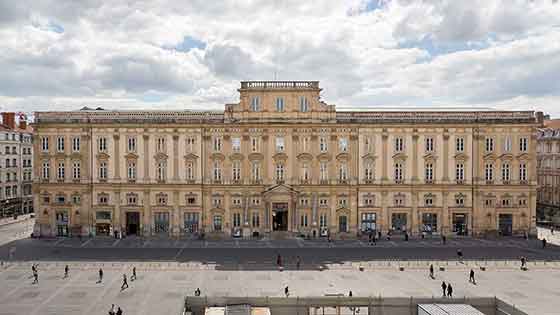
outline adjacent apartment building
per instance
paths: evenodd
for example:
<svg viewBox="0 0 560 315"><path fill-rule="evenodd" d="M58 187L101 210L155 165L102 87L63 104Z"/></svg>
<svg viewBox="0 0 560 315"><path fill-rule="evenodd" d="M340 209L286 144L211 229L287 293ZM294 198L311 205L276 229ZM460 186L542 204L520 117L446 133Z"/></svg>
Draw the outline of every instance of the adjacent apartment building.
<svg viewBox="0 0 560 315"><path fill-rule="evenodd" d="M1 112L2 121L0 124L0 217L4 217L33 212L32 184L33 168L32 162L33 158L33 149L32 138L33 132L31 126L28 126L24 116L19 117L19 124L16 123L16 113L12 112Z"/></svg>
<svg viewBox="0 0 560 315"><path fill-rule="evenodd" d="M341 111L321 100L319 81L251 81L240 83L238 103L225 105L225 111L117 111L84 109L66 112L36 112L35 117L35 199L38 210L36 233L46 235L108 235L115 231L138 235L186 236L199 233L218 236L295 235L354 237L372 232L465 234L502 233L535 233L536 179L536 130L542 123L542 114L531 111Z"/></svg>
<svg viewBox="0 0 560 315"><path fill-rule="evenodd" d="M556 224L560 224L560 119L554 120L546 120L544 123L544 128L538 130L537 162L538 174L538 198L537 203L539 219L545 221L551 221Z"/></svg>

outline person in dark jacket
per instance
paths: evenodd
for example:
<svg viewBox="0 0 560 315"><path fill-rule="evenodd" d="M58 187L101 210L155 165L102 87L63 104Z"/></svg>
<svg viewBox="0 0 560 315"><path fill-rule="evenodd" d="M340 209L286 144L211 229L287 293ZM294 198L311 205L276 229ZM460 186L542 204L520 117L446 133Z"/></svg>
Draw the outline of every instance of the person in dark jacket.
<svg viewBox="0 0 560 315"><path fill-rule="evenodd" d="M446 292L447 286L445 282L443 280L441 286L442 290L443 294L442 293L443 297L446 297Z"/></svg>
<svg viewBox="0 0 560 315"><path fill-rule="evenodd" d="M448 297L452 297L453 291L452 285L449 283L447 286L447 295Z"/></svg>

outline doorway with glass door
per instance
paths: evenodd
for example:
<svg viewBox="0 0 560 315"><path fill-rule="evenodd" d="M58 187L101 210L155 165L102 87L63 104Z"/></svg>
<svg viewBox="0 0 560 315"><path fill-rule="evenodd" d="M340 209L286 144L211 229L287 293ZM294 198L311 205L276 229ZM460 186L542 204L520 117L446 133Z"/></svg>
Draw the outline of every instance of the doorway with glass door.
<svg viewBox="0 0 560 315"><path fill-rule="evenodd" d="M273 203L272 206L272 217L273 231L288 231L288 203Z"/></svg>

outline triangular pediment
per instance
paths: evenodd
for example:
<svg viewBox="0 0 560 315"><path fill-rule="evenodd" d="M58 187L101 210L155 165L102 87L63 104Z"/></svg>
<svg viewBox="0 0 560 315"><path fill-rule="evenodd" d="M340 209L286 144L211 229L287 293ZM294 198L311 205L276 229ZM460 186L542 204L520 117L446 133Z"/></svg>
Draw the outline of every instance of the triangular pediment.
<svg viewBox="0 0 560 315"><path fill-rule="evenodd" d="M300 153L297 157L298 160L305 160L310 161L314 158L313 157L311 154L307 153Z"/></svg>
<svg viewBox="0 0 560 315"><path fill-rule="evenodd" d="M488 160L496 160L497 157L496 156L494 153L487 153L489 154L485 154L483 157L483 159Z"/></svg>
<svg viewBox="0 0 560 315"><path fill-rule="evenodd" d="M291 194L298 193L298 191L292 188L292 187L285 184L276 184L278 185L274 185L268 188L263 191L263 194L276 193L282 193Z"/></svg>
<svg viewBox="0 0 560 315"><path fill-rule="evenodd" d="M403 153L397 153L392 156L392 158L395 160L405 160L407 159L407 155Z"/></svg>
<svg viewBox="0 0 560 315"><path fill-rule="evenodd" d="M159 152L158 153L157 152L155 156L154 154L154 158L157 160L165 160L169 157L166 154Z"/></svg>
<svg viewBox="0 0 560 315"><path fill-rule="evenodd" d="M424 160L437 160L437 156L432 153L429 153L423 156Z"/></svg>
<svg viewBox="0 0 560 315"><path fill-rule="evenodd" d="M523 153L519 155L518 154L517 159L522 160L529 160L530 158L529 154L527 153Z"/></svg>

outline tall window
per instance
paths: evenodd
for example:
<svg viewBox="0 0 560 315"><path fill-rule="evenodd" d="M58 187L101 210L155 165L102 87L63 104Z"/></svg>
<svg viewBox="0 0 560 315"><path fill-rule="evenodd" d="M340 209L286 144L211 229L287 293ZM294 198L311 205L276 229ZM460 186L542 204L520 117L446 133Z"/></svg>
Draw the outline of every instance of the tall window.
<svg viewBox="0 0 560 315"><path fill-rule="evenodd" d="M434 150L434 138L430 137L427 137L425 140L425 151L428 152L433 152Z"/></svg>
<svg viewBox="0 0 560 315"><path fill-rule="evenodd" d="M398 137L396 138L395 139L395 152L402 152L404 149L404 139L402 137Z"/></svg>
<svg viewBox="0 0 560 315"><path fill-rule="evenodd" d="M252 152L258 152L259 150L259 138L257 137L251 137L251 146Z"/></svg>
<svg viewBox="0 0 560 315"><path fill-rule="evenodd" d="M256 212L256 211L252 213L252 227L257 228L260 226L260 219L259 212Z"/></svg>
<svg viewBox="0 0 560 315"><path fill-rule="evenodd" d="M186 144L187 152L194 152L195 150L195 144L196 140L195 137L188 137L186 140Z"/></svg>
<svg viewBox="0 0 560 315"><path fill-rule="evenodd" d="M427 163L425 166L425 180L428 184L429 183L433 182L433 174L434 170L433 167L433 163Z"/></svg>
<svg viewBox="0 0 560 315"><path fill-rule="evenodd" d="M166 142L164 137L161 137L157 138L157 148L156 146L157 152L165 152L166 150Z"/></svg>
<svg viewBox="0 0 560 315"><path fill-rule="evenodd" d="M366 160L364 169L365 173L364 176L365 180L373 180L374 178L374 173L373 162L369 161L367 161Z"/></svg>
<svg viewBox="0 0 560 315"><path fill-rule="evenodd" d="M276 151L279 152L283 152L285 148L284 145L284 138L282 137L276 137Z"/></svg>
<svg viewBox="0 0 560 315"><path fill-rule="evenodd" d="M214 165L213 174L214 181L221 181L222 177L222 175L221 166L219 161L214 161Z"/></svg>
<svg viewBox="0 0 560 315"><path fill-rule="evenodd" d="M309 149L309 144L310 140L309 137L303 137L302 140L302 152L307 152Z"/></svg>
<svg viewBox="0 0 560 315"><path fill-rule="evenodd" d="M300 222L300 226L303 227L307 227L308 225L308 215L305 213L301 215Z"/></svg>
<svg viewBox="0 0 560 315"><path fill-rule="evenodd" d="M41 139L41 143L42 151L48 151L49 149L49 138L47 136L43 136Z"/></svg>
<svg viewBox="0 0 560 315"><path fill-rule="evenodd" d="M232 177L234 181L239 181L241 176L241 166L240 161L234 161L232 167Z"/></svg>
<svg viewBox="0 0 560 315"><path fill-rule="evenodd" d="M521 163L519 166L519 180L522 181L526 181L527 179L527 165L525 163Z"/></svg>
<svg viewBox="0 0 560 315"><path fill-rule="evenodd" d="M302 178L305 182L306 181L310 179L309 169L309 167L308 163L303 163L302 168Z"/></svg>
<svg viewBox="0 0 560 315"><path fill-rule="evenodd" d="M107 179L108 175L107 166L107 162L100 162L99 167L99 178L104 180Z"/></svg>
<svg viewBox="0 0 560 315"><path fill-rule="evenodd" d="M485 140L485 146L486 152L490 152L494 151L494 139L490 137L486 137Z"/></svg>
<svg viewBox="0 0 560 315"><path fill-rule="evenodd" d="M215 136L213 139L213 150L217 152L220 152L222 149L222 138L219 136Z"/></svg>
<svg viewBox="0 0 560 315"><path fill-rule="evenodd" d="M325 181L328 180L328 166L327 162L321 162L320 165L320 179L321 181Z"/></svg>
<svg viewBox="0 0 560 315"><path fill-rule="evenodd" d="M80 179L81 175L81 165L80 161L75 161L74 160L72 169L73 179L78 180L76 179Z"/></svg>
<svg viewBox="0 0 560 315"><path fill-rule="evenodd" d="M504 152L511 152L512 146L512 140L510 136L506 136L504 139Z"/></svg>
<svg viewBox="0 0 560 315"><path fill-rule="evenodd" d="M300 107L300 111L303 112L308 112L309 108L309 106L307 98L305 96L301 96L299 97Z"/></svg>
<svg viewBox="0 0 560 315"><path fill-rule="evenodd" d="M166 177L166 161L159 161L157 165L157 179L160 181L165 181Z"/></svg>
<svg viewBox="0 0 560 315"><path fill-rule="evenodd" d="M527 152L528 150L528 138L524 137L519 139L519 151L522 152Z"/></svg>
<svg viewBox="0 0 560 315"><path fill-rule="evenodd" d="M464 152L464 147L465 141L463 137L459 137L457 138L456 139L456 152Z"/></svg>
<svg viewBox="0 0 560 315"><path fill-rule="evenodd" d="M259 181L260 179L260 163L256 161L253 161L251 167L251 172L252 180L255 181Z"/></svg>
<svg viewBox="0 0 560 315"><path fill-rule="evenodd" d="M284 164L280 163L276 164L276 179L279 181L283 181L284 179Z"/></svg>
<svg viewBox="0 0 560 315"><path fill-rule="evenodd" d="M57 177L59 180L63 180L65 177L65 166L64 162L59 162L58 164Z"/></svg>
<svg viewBox="0 0 560 315"><path fill-rule="evenodd" d="M403 181L403 164L400 162L394 164L394 173L395 181L398 183Z"/></svg>
<svg viewBox="0 0 560 315"><path fill-rule="evenodd" d="M188 161L186 167L186 179L189 180L193 180L194 178L194 163L192 161Z"/></svg>
<svg viewBox="0 0 560 315"><path fill-rule="evenodd" d="M364 146L365 152L372 152L373 146L373 139L370 137L365 137L364 140Z"/></svg>
<svg viewBox="0 0 560 315"><path fill-rule="evenodd" d="M132 136L129 136L127 140L127 146L128 152L136 152L136 137Z"/></svg>
<svg viewBox="0 0 560 315"><path fill-rule="evenodd" d="M65 147L64 138L65 137L59 136L61 137L57 137L57 151L60 152L64 152Z"/></svg>
<svg viewBox="0 0 560 315"><path fill-rule="evenodd" d="M348 176L348 168L346 163L341 163L339 169L339 180L342 181L346 181Z"/></svg>
<svg viewBox="0 0 560 315"><path fill-rule="evenodd" d="M464 179L464 164L462 163L457 163L456 166L456 180L459 181L463 181Z"/></svg>
<svg viewBox="0 0 560 315"><path fill-rule="evenodd" d="M103 137L100 137L98 140L98 146L99 152L107 152L107 138Z"/></svg>
<svg viewBox="0 0 560 315"><path fill-rule="evenodd" d="M233 226L236 227L240 227L241 225L241 214L239 213L234 213L233 216Z"/></svg>
<svg viewBox="0 0 560 315"><path fill-rule="evenodd" d="M346 152L348 148L348 139L346 138L340 138L339 141L339 151L342 152Z"/></svg>
<svg viewBox="0 0 560 315"><path fill-rule="evenodd" d="M492 163L486 163L485 168L485 177L486 181L491 181L493 180L493 176L494 166Z"/></svg>
<svg viewBox="0 0 560 315"><path fill-rule="evenodd" d="M235 152L239 152L241 149L241 138L237 137L233 137L231 141L232 141L232 151Z"/></svg>
<svg viewBox="0 0 560 315"><path fill-rule="evenodd" d="M321 137L319 138L320 152L327 152L328 148L328 145L326 137Z"/></svg>
<svg viewBox="0 0 560 315"><path fill-rule="evenodd" d="M72 151L75 152L79 152L80 150L80 137L73 137L72 140Z"/></svg>
<svg viewBox="0 0 560 315"><path fill-rule="evenodd" d="M127 176L129 180L135 180L136 178L136 162L134 161L129 161L127 167Z"/></svg>
<svg viewBox="0 0 560 315"><path fill-rule="evenodd" d="M325 228L327 225L327 217L326 213L321 213L319 219L319 225L321 228Z"/></svg>
<svg viewBox="0 0 560 315"><path fill-rule="evenodd" d="M260 111L260 97L258 96L253 96L251 99L251 107L250 105L251 111L256 112Z"/></svg>
<svg viewBox="0 0 560 315"><path fill-rule="evenodd" d="M44 161L42 165L42 179L47 180L49 179L50 167L50 163L48 161Z"/></svg>
<svg viewBox="0 0 560 315"><path fill-rule="evenodd" d="M502 166L502 181L510 181L510 164L508 163L503 163Z"/></svg>
<svg viewBox="0 0 560 315"><path fill-rule="evenodd" d="M284 107L284 98L282 97L277 97L276 100L276 111L279 112L284 112L285 108Z"/></svg>

